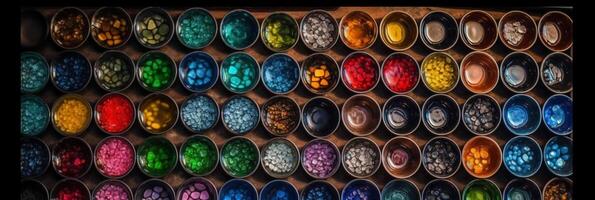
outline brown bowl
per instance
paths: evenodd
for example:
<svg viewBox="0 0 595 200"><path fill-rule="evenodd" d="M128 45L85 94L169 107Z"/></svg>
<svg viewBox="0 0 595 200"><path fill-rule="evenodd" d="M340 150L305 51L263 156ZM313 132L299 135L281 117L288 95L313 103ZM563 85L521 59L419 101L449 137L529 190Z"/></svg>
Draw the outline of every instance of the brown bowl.
<svg viewBox="0 0 595 200"><path fill-rule="evenodd" d="M378 34L378 27L373 17L369 14L363 11L351 11L342 17L339 24L339 35L343 43L349 48L353 50L361 50L366 49L372 46L376 39ZM361 43L354 43L353 39L354 40L360 40ZM361 40L362 37L367 39Z"/></svg>
<svg viewBox="0 0 595 200"><path fill-rule="evenodd" d="M571 18L566 14L562 12L558 11L551 11L542 16L542 17L539 21L538 28L540 41L549 49L553 51L565 51L571 47L573 43L573 22Z"/></svg>
<svg viewBox="0 0 595 200"><path fill-rule="evenodd" d="M341 114L341 119L346 129L353 134L357 136L366 136L372 134L378 128L380 124L381 114L381 110L379 105L375 100L368 96L363 94L358 94L351 97L346 100L342 107Z"/></svg>
<svg viewBox="0 0 595 200"><path fill-rule="evenodd" d="M501 165L502 161L502 154L499 145L492 139L488 137L484 136L476 136L467 141L464 146L462 152L461 157L463 161L463 165L466 171L471 175L476 178L482 179L491 177L497 172ZM476 162L470 160L474 156L470 156L476 152L476 150L479 157L484 158L489 161L486 165L482 163L483 167L481 171L475 171L468 162ZM481 156L482 152L488 152L488 157ZM483 147L486 151L481 151L484 149L477 149ZM480 163L483 161L479 161Z"/></svg>
<svg viewBox="0 0 595 200"><path fill-rule="evenodd" d="M463 59L461 63L460 69L460 73L461 81L465 87L469 90L474 93L487 93L493 90L497 84L499 79L499 71L498 66L494 58L490 54L483 52L479 51L475 51L466 55Z"/></svg>
<svg viewBox="0 0 595 200"><path fill-rule="evenodd" d="M500 19L498 28L500 40L509 48L516 51L524 51L532 47L535 42L537 38L537 26L535 22L532 17L528 14L521 11L515 10L507 13ZM522 32L523 34L519 33Z"/></svg>
<svg viewBox="0 0 595 200"><path fill-rule="evenodd" d="M461 40L465 43L466 46L474 50L485 50L491 48L495 43L498 38L498 31L497 24L495 20L491 15L484 11L478 10L474 10L465 14L461 20L459 24L459 31Z"/></svg>
<svg viewBox="0 0 595 200"><path fill-rule="evenodd" d="M409 14L405 12L401 11L393 11L385 15L380 24L380 37L383 43L389 48L395 51L403 51L409 49L416 41L418 37L418 27L416 22L414 18ZM395 41L395 39L391 38L389 32L396 32L398 31L402 33L402 39ZM389 27L399 28L401 29L393 29L389 30Z"/></svg>
<svg viewBox="0 0 595 200"><path fill-rule="evenodd" d="M421 152L419 146L412 140L406 137L399 136L392 139L387 142L384 146L382 150L382 163L385 170L392 176L396 178L404 179L410 177L418 171L421 165ZM406 153L407 157L405 163L393 163L395 162L391 157L398 152L401 153L401 157L402 159L404 155L402 153Z"/></svg>

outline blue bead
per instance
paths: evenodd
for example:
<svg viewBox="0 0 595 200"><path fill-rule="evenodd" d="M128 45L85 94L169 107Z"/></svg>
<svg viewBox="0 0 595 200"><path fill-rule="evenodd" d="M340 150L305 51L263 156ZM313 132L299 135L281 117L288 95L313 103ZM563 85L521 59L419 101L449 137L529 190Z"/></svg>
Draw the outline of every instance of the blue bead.
<svg viewBox="0 0 595 200"><path fill-rule="evenodd" d="M262 79L265 86L274 93L286 93L293 89L299 82L299 67L296 63L292 58L285 54L277 54L268 58L263 64L263 72Z"/></svg>
<svg viewBox="0 0 595 200"><path fill-rule="evenodd" d="M211 87L216 83L217 72L217 65L214 59L207 54L203 52L198 51L189 54L183 59L179 66L180 78L183 85L188 89L195 92L203 92Z"/></svg>

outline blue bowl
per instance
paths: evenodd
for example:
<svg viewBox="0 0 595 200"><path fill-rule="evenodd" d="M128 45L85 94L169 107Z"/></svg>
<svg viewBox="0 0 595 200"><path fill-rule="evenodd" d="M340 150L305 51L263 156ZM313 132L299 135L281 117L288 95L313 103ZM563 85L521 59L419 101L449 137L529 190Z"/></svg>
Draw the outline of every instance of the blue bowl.
<svg viewBox="0 0 595 200"><path fill-rule="evenodd" d="M571 98L565 95L560 94L556 94L548 98L545 103L543 107L543 120L547 128L555 134L560 135L566 135L570 134L573 130L573 103Z"/></svg>
<svg viewBox="0 0 595 200"><path fill-rule="evenodd" d="M386 200L400 199L405 200L416 200L420 199L420 193L418 188L411 182L405 179L398 180L394 179L384 186L383 191L382 189L381 199Z"/></svg>
<svg viewBox="0 0 595 200"><path fill-rule="evenodd" d="M425 185L425 186L422 193L422 199L430 199L430 197L434 197L436 200L438 196L446 196L451 199L461 199L459 190L457 188L455 184L450 181L446 179L434 179ZM433 192L435 192L439 193L437 195Z"/></svg>
<svg viewBox="0 0 595 200"><path fill-rule="evenodd" d="M322 180L316 180L307 184L303 190L300 196L300 200L317 200L321 199L326 200L339 200L339 193L338 191L333 185L326 181Z"/></svg>
<svg viewBox="0 0 595 200"><path fill-rule="evenodd" d="M225 45L235 50L241 50L246 49L253 45L257 41L259 34L260 30L259 23L255 16L248 11L243 9L236 9L229 12L225 15L221 21L219 29L220 36Z"/></svg>
<svg viewBox="0 0 595 200"><path fill-rule="evenodd" d="M347 183L343 189L341 195L341 200L363 200L364 198L359 197L364 196L368 200L380 200L381 193L379 189L376 184L375 184L369 180L365 179L354 179Z"/></svg>
<svg viewBox="0 0 595 200"><path fill-rule="evenodd" d="M267 89L271 92L275 94L286 94L294 90L298 85L300 81L300 68L297 61L291 57L287 54L283 53L277 53L268 57L262 64L261 77L262 82Z"/></svg>
<svg viewBox="0 0 595 200"><path fill-rule="evenodd" d="M569 176L573 174L573 141L569 137L563 136L555 136L547 142L543 153L545 162L548 169L554 174L558 176Z"/></svg>
<svg viewBox="0 0 595 200"><path fill-rule="evenodd" d="M200 51L194 51L184 57L178 67L180 81L184 87L188 90L192 92L204 92L214 86L218 79L219 73L218 69L218 65L214 58L210 55L204 52Z"/></svg>
<svg viewBox="0 0 595 200"><path fill-rule="evenodd" d="M533 97L523 94L516 94L508 99L505 103L502 114L504 123L507 129L516 135L527 135L531 134L537 130L541 122L541 118L540 107L537 101Z"/></svg>
<svg viewBox="0 0 595 200"><path fill-rule="evenodd" d="M503 200L522 199L540 199L541 197L541 193L539 188L537 184L533 181L529 179L514 179L508 183L505 188L503 194Z"/></svg>
<svg viewBox="0 0 595 200"><path fill-rule="evenodd" d="M290 200L297 200L299 199L299 195L297 189L292 184L287 181L283 180L275 180L268 182L261 190L259 196L259 200L279 200L283 199Z"/></svg>
<svg viewBox="0 0 595 200"><path fill-rule="evenodd" d="M510 173L518 177L528 177L534 175L539 169L541 165L542 161L542 152L540 147L538 143L533 139L527 136L517 136L508 141L505 145L503 149L503 161L506 168Z"/></svg>
<svg viewBox="0 0 595 200"><path fill-rule="evenodd" d="M258 126L260 118L260 110L257 103L252 99L246 96L240 95L235 95L226 100L223 105L221 109L220 113L222 120L224 126L227 130L235 135L244 135L256 128Z"/></svg>
<svg viewBox="0 0 595 200"><path fill-rule="evenodd" d="M257 200L258 194L256 188L249 181L242 179L231 179L223 184L219 191L219 195L218 200L235 200L239 199L246 200Z"/></svg>

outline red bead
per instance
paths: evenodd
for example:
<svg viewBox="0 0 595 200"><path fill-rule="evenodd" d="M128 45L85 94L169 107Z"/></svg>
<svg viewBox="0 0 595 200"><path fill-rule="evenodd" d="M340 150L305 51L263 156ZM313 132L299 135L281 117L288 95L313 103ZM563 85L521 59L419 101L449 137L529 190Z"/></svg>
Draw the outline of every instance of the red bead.
<svg viewBox="0 0 595 200"><path fill-rule="evenodd" d="M385 62L382 73L384 81L389 90L396 93L403 93L411 90L415 86L418 81L419 76L419 72L416 65L414 60L410 57L400 54L396 54L396 55L389 57Z"/></svg>
<svg viewBox="0 0 595 200"><path fill-rule="evenodd" d="M101 101L97 103L97 122L99 127L110 134L114 134L121 133L127 129L133 123L134 117L134 109L132 103L124 96L120 94L115 93L104 97Z"/></svg>
<svg viewBox="0 0 595 200"><path fill-rule="evenodd" d="M378 72L377 67L372 57L365 54L354 54L346 59L343 66L343 79L347 87L355 91L361 92L366 91L372 89L375 85L378 80Z"/></svg>

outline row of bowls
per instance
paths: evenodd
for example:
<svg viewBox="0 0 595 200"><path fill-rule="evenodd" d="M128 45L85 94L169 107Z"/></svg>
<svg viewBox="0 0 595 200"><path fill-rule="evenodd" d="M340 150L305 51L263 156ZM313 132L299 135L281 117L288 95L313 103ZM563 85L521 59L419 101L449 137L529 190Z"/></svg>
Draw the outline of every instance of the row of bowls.
<svg viewBox="0 0 595 200"><path fill-rule="evenodd" d="M210 95L197 93L186 98L179 107L175 100L163 93L153 93L146 96L136 107L130 98L120 93L108 93L100 98L93 109L88 101L82 96L71 93L62 96L53 104L51 111L43 99L32 95L21 96L21 103L32 104L40 108L30 115L22 114L21 119L24 127L32 119L43 120L37 128L25 129L21 128L21 135L36 136L44 132L51 121L56 131L65 136L81 136L87 129L93 119L101 131L110 135L120 135L126 133L133 125L136 118L143 129L151 134L162 134L174 127L179 118L186 129L194 133L203 133L215 127L220 118L226 130L235 135L244 135L255 129L261 121L265 129L274 136L285 136L296 131L301 123L308 134L316 138L326 138L338 130L341 120L347 131L356 136L367 136L373 134L380 127L381 121L390 132L397 135L407 135L415 132L421 122L434 135L446 135L454 132L460 122L472 133L478 135L488 135L496 131L502 119L506 128L515 135L529 135L537 131L542 121L550 131L557 135L568 135L572 133L573 116L572 99L566 95L558 94L548 98L542 108L533 97L521 93L508 98L502 109L495 99L489 95L479 94L470 97L461 108L453 98L444 94L437 94L428 98L421 108L413 98L403 95L396 95L387 100L382 109L376 100L364 94L355 95L346 100L341 109L332 100L325 97L313 97L302 108L291 98L281 95L270 98L262 107L249 97L241 95L232 96L222 104L221 108ZM75 100L86 107L87 114L81 115L81 127L76 130L63 130L57 123L57 112L66 100ZM121 106L127 106L130 113L116 122L99 121L105 114L96 107L109 99L122 98ZM151 104L159 100L170 107L150 114L145 112ZM280 114L269 110L283 104L286 111ZM152 120L151 115L166 117L168 120ZM32 112L28 106L20 108L22 113ZM108 129L115 123L122 123L119 129ZM151 128L151 122L159 123L161 127ZM245 117L241 119L234 118L232 114ZM235 109L237 104L242 106L244 110ZM191 109L196 105L201 105L200 109ZM481 115L472 115L477 112L482 112ZM283 128L278 128L283 121ZM208 115L200 114L209 111Z"/></svg>
<svg viewBox="0 0 595 200"><path fill-rule="evenodd" d="M23 72L21 89L22 93L35 93L43 89L49 80L61 92L75 92L83 90L94 77L96 83L105 91L122 91L129 87L136 79L144 89L153 92L166 90L172 86L177 76L183 87L192 92L205 92L213 87L219 79L226 89L239 95L255 89L260 80L268 91L275 94L287 94L296 89L300 82L310 91L315 94L323 94L333 91L340 81L349 90L356 93L365 93L374 89L381 80L387 89L394 94L408 94L416 88L420 78L428 90L437 93L447 93L454 89L459 81L472 93L487 93L493 90L501 79L505 87L516 93L525 93L533 89L540 80L553 93L566 93L572 91L573 64L571 57L563 53L555 52L545 57L540 68L532 56L523 52L514 52L506 56L499 66L490 54L478 51L467 54L462 61L460 67L452 56L443 52L434 52L425 57L420 66L415 59L406 53L396 52L386 57L381 66L370 54L360 51L349 54L342 62L340 67L334 59L325 54L319 53L313 54L306 58L300 66L296 60L287 54L279 53L269 56L261 65L249 54L242 52L231 53L219 65L215 59L207 53L199 51L186 54L177 67L175 61L165 53L158 51L150 51L142 55L136 64L125 52L110 50L102 54L92 67L87 58L78 52L68 51L62 53L48 65L44 57L35 52L25 52L21 54L22 70L33 68L27 64L30 59L46 65L35 68L33 73L39 77ZM145 77L148 73L144 67L155 58L162 58L171 73L158 88L151 86ZM109 85L105 78L107 72L113 72L113 69L105 69L105 63L115 59L120 60L122 68L117 73L121 76L125 75L129 78L116 86ZM358 75L349 70L362 68L353 66L352 62L360 63L359 59L366 59L372 63L370 71L366 72L373 78L360 82ZM71 58L84 60L77 71L70 74L58 71L57 67L70 66L62 62ZM324 65L327 73L325 87L314 81L322 77L314 76L313 69ZM237 70L234 59L246 63L241 69L251 71L245 74L233 74ZM77 86L73 87L56 81L67 78L76 78L78 72ZM246 78L239 82L246 86L240 89L233 80L234 76ZM436 81L442 77L449 77L448 82L437 85ZM436 60L452 61L450 65L439 65ZM25 86L28 80L40 82L35 86ZM278 70L278 62L286 62L285 68ZM366 83L365 87L357 86L361 82ZM438 70L450 70L450 73L442 72ZM407 62L411 64L408 69L407 66ZM402 70L408 70L406 75ZM202 68L196 69L199 64ZM395 70L401 70L395 74Z"/></svg>
<svg viewBox="0 0 595 200"><path fill-rule="evenodd" d="M546 163L547 169L555 175L565 177L573 174L573 140L565 136L554 136L546 143L543 151L535 140L527 136L518 136L508 141L502 149L493 139L485 136L476 136L467 141L461 151L455 141L443 136L434 137L426 143L422 152L414 141L404 136L398 136L388 141L381 150L376 143L365 137L355 137L348 141L341 152L331 141L324 139L315 139L309 142L300 150L293 142L281 137L271 139L260 148L249 138L242 136L236 136L226 140L220 151L215 142L206 136L196 135L186 139L178 151L175 145L164 136L151 136L136 148L126 137L112 136L100 140L93 153L89 144L78 137L65 137L52 147L51 153L45 142L33 137L25 137L20 140L41 150L36 156L36 167L33 173L28 173L26 178L37 177L44 174L51 163L56 172L62 177L79 178L85 175L91 168L92 162L100 174L108 178L122 178L129 174L136 163L143 174L156 178L164 177L174 169L179 161L185 171L194 176L204 176L212 174L219 163L227 175L237 178L250 177L261 165L267 174L275 178L286 178L292 175L300 165L309 176L316 179L325 179L333 176L341 166L354 178L368 178L375 174L381 166L393 177L402 179L410 177L417 173L421 164L430 175L436 178L448 178L454 175L462 164L468 174L476 178L488 178L497 173L502 163L513 176L524 178L533 176L539 171L542 161ZM127 162L131 164L117 172L110 171L105 167L114 166L108 162L117 162L100 158L98 149L107 141L120 140L125 147L131 149L132 154L122 157L118 162ZM285 144L292 156L288 164L289 170L282 172L276 171L264 158L272 144ZM208 150L207 154L215 157L210 165L197 172L187 155L190 143L201 142ZM374 153L363 155L370 158L371 170L361 173L349 163L347 152L362 146L371 149ZM244 142L247 146L242 151L255 159L240 158L247 162L245 171L238 171L229 160L234 156L231 143ZM331 157L328 164L333 169L329 169L327 174L319 174L310 162L317 156L322 156L321 152L312 152L320 146L331 148L326 156ZM435 171L432 166L438 165L433 154L442 149L446 149L453 154L452 162L441 162L454 170L445 173ZM156 146L164 150L162 161L162 168L158 170L148 164L151 160L148 150ZM487 161L482 167L482 171L475 171L474 166L469 166L475 161L471 157L479 148L489 155L480 156ZM88 161L77 171L61 171L66 162L74 162L74 158ZM82 158L73 157L69 158L58 155L63 149L78 146ZM405 152L404 163L397 165L394 156L396 149ZM29 160L21 160L21 170L28 169ZM524 148L522 156L514 153ZM531 158L524 158L526 153Z"/></svg>
<svg viewBox="0 0 595 200"><path fill-rule="evenodd" d="M554 187L561 185L572 188L572 180L565 178L554 178L548 181L543 190L543 195L536 183L529 179L514 179L507 183L502 193L496 184L487 179L476 179L467 183L461 195L455 184L445 179L436 179L427 183L421 192L415 184L405 179L390 181L382 188L382 192L375 183L366 179L356 179L349 182L344 188L339 197L339 190L328 181L316 180L309 182L300 193L294 185L284 180L273 180L264 185L259 195L255 186L249 181L242 179L231 179L225 182L218 192L215 185L207 179L200 177L195 177L186 180L175 192L172 186L160 179L149 179L139 185L134 194L127 184L119 180L106 180L98 184L91 194L85 183L76 179L66 178L56 183L50 193L41 182L30 179L21 181L21 188L33 192L37 192L37 200L47 200L49 194L53 199L59 190L66 185L74 186L87 193L82 195L87 199L91 199L91 195L96 196L98 191L105 186L114 186L123 188L128 200L139 200L144 196L143 191L157 186L162 187L171 199L184 200L183 193L192 185L196 183L205 185L209 200L215 199L224 200L230 195L230 190L246 190L244 198L254 200L272 200L276 191L282 191L286 193L286 198L294 200L308 200L312 199L311 193L316 192L327 195L324 199L331 200L348 200L349 192L362 188L368 188L369 190L365 197L372 200L388 199L395 194L407 199L427 199L441 195L445 195L449 199L461 199L479 193L497 199L508 199L520 194L525 194L528 199L544 199L552 197L545 194ZM560 193L555 197L572 199L572 193ZM439 191L439 194L432 194L432 191Z"/></svg>
<svg viewBox="0 0 595 200"><path fill-rule="evenodd" d="M349 49L360 50L369 48L375 41L378 35L386 46L397 51L407 50L414 44L419 36L424 44L432 50L441 51L453 48L459 37L472 50L486 50L493 46L498 38L509 48L516 51L523 51L532 47L538 37L544 46L553 51L565 51L572 46L573 24L572 19L562 12L552 11L541 16L538 25L529 14L517 10L508 12L501 17L498 23L491 14L480 10L469 11L458 21L449 13L442 11L431 11L422 18L418 28L416 20L406 12L396 10L386 14L378 26L371 14L361 11L350 11L342 17L339 24L329 12L322 10L310 10L302 20L299 26L295 18L284 12L274 12L267 16L260 25L257 18L247 10L239 9L229 11L217 27L217 21L208 10L201 8L191 8L181 13L175 24L170 14L164 9L157 7L147 7L138 12L133 22L130 16L122 7L103 7L95 11L90 23L84 11L74 7L67 7L59 10L52 18L50 26L50 34L55 43L63 48L70 49L78 48L84 43L90 32L94 40L102 47L112 49L122 47L131 36L131 29L141 45L155 50L169 43L175 32L182 44L191 49L200 49L206 47L215 39L218 27L223 42L229 47L236 50L241 50L251 47L258 39L259 35L267 48L276 52L284 52L294 47L300 37L303 41L306 36L300 30L304 29L305 19L312 15L323 16L328 19L331 27L327 30L332 38L332 43L321 48L304 41L305 45L313 51L326 51L332 48L339 38ZM125 21L125 32L119 45L106 45L105 38L94 32L103 27L94 26L98 20L107 15L115 15ZM80 20L80 41L73 43L66 43L57 36L60 32L54 31L59 21L69 15L80 15L85 20ZM148 43L141 38L146 37L142 31L145 27L147 19L159 15L159 25L166 24L160 41ZM207 34L202 43L187 42L180 26L182 22L187 23L193 20L208 29L198 33ZM282 22L284 33L292 42L283 46L276 46L271 43L275 38L269 37L269 25L275 22ZM29 11L25 19L40 20L39 25L47 26L45 18L35 11ZM351 40L358 40L362 37L367 37L366 42L354 44ZM239 26L233 24L238 21L245 24ZM196 20L196 15L204 17ZM241 41L238 32L242 32ZM399 36L392 38L391 34ZM47 27L43 31L47 34Z"/></svg>

